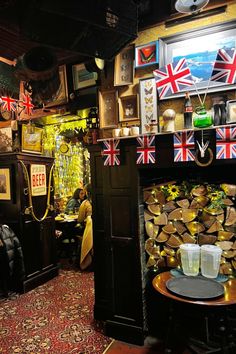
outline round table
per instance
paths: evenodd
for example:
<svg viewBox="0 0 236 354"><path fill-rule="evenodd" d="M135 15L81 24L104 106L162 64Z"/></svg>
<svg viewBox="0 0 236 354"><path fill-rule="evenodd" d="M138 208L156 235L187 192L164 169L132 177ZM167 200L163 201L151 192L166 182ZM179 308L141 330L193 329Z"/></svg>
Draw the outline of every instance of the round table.
<svg viewBox="0 0 236 354"><path fill-rule="evenodd" d="M188 337L186 340L187 346L191 347L191 350L196 353L201 353L196 348L199 343L207 348L203 353L213 353L217 352L228 353L229 339L229 331L233 329L228 325L229 321L228 311L232 311L236 312L234 308L236 304L236 279L230 279L224 283L222 283L224 287L224 294L220 297L211 299L203 300L182 297L170 292L166 286L166 282L173 277L169 271L158 274L153 280L152 284L154 288L159 294L163 295L165 299L169 301L168 325L166 339L166 352L172 352L172 347L174 349L173 336L176 336L176 326L187 314L189 319L192 309L194 309L193 313L198 313L202 318L204 325L204 341L196 340L192 338L192 344ZM215 350L211 348L213 342L210 338L213 332L220 332L220 342ZM211 316L214 316L214 329L210 328L209 323L209 318L212 320ZM188 323L186 323L186 328L188 327ZM194 321L194 317L190 320ZM196 351L192 348L194 347Z"/></svg>

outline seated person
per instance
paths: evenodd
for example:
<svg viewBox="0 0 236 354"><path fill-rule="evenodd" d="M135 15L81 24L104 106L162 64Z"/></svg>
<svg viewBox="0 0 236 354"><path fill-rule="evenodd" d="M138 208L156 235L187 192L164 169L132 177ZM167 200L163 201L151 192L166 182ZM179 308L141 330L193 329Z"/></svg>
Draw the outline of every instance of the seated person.
<svg viewBox="0 0 236 354"><path fill-rule="evenodd" d="M79 188L77 188L74 192L73 196L69 200L66 206L65 210L65 214L75 214L77 213L79 208L81 204L84 200L86 197L85 191L83 189Z"/></svg>

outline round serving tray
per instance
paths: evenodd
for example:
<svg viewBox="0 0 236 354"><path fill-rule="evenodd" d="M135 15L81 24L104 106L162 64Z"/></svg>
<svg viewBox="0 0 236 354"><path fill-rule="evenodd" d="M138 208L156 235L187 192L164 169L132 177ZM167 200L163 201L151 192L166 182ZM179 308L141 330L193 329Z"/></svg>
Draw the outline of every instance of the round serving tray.
<svg viewBox="0 0 236 354"><path fill-rule="evenodd" d="M179 277L170 279L165 283L167 288L170 292L180 296L195 299L210 299L218 297L224 295L224 286L220 283L212 279L210 279L200 276L183 276Z"/></svg>

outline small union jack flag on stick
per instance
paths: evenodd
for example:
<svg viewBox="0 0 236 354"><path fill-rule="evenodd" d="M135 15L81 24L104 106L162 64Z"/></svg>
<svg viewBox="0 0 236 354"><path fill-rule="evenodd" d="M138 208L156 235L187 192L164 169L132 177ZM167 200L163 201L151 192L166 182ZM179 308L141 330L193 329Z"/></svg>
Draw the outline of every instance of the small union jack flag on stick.
<svg viewBox="0 0 236 354"><path fill-rule="evenodd" d="M144 135L136 138L137 144L137 158L136 163L139 164L144 164L155 163L155 136L148 136Z"/></svg>
<svg viewBox="0 0 236 354"><path fill-rule="evenodd" d="M32 115L32 111L34 107L33 103L32 105L32 100L30 96L22 94L24 95L22 95L23 97L22 104L24 108L24 112L28 115Z"/></svg>
<svg viewBox="0 0 236 354"><path fill-rule="evenodd" d="M155 78L156 84L160 99L164 98L165 96L169 96L177 92L181 91L194 84L189 67L187 66L186 59L182 58L176 63L172 63L154 71L153 72Z"/></svg>
<svg viewBox="0 0 236 354"><path fill-rule="evenodd" d="M210 80L212 81L216 81L221 82L227 84L232 84L236 83L236 50L234 49L219 49L217 55Z"/></svg>
<svg viewBox="0 0 236 354"><path fill-rule="evenodd" d="M16 111L17 104L16 100L10 97L6 96L2 96L1 98L2 102L2 107L4 110L11 111Z"/></svg>
<svg viewBox="0 0 236 354"><path fill-rule="evenodd" d="M192 131L185 131L181 132L178 132L174 133L173 137L174 149L174 162L180 162L193 161L195 158L195 151L194 132Z"/></svg>
<svg viewBox="0 0 236 354"><path fill-rule="evenodd" d="M227 127L217 128L216 131L216 159L231 159L236 158L236 126L232 126L234 127Z"/></svg>
<svg viewBox="0 0 236 354"><path fill-rule="evenodd" d="M102 155L104 162L104 166L111 166L120 165L120 160L119 158L120 154L120 150L119 146L120 140L116 140L112 139L110 140L105 140L103 143Z"/></svg>

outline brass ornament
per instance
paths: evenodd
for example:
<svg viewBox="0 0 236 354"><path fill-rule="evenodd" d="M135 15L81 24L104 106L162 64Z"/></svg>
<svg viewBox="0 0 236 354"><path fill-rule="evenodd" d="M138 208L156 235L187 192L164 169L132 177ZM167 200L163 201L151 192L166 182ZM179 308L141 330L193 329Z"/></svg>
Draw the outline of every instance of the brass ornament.
<svg viewBox="0 0 236 354"><path fill-rule="evenodd" d="M212 163L213 159L214 156L211 148L207 148L206 152L207 151L209 155L209 157L208 161L204 162L201 162L199 159L199 154L200 150L198 149L196 149L195 160L194 160L196 164L200 167L206 167L210 165Z"/></svg>

